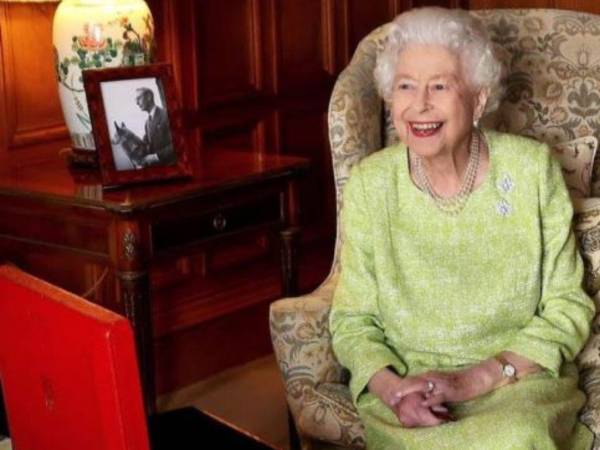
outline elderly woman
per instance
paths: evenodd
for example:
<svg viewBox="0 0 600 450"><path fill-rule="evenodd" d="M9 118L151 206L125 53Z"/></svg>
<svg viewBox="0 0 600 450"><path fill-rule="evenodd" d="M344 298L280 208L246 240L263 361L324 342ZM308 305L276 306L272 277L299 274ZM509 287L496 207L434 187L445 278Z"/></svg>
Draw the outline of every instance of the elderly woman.
<svg viewBox="0 0 600 450"><path fill-rule="evenodd" d="M498 105L501 66L480 23L464 11L426 8L403 13L392 24L388 42L378 61L375 76L384 99L391 104L392 119L401 143L373 154L357 164L346 186L342 222L345 238L342 251L342 269L330 317L334 350L340 362L351 371L350 389L365 427L368 449L590 449L593 436L576 418L586 399L577 388L578 375L573 360L586 340L595 308L581 288L582 266L570 226L572 210L558 163L551 158L547 146L522 137L477 129L480 117Z"/></svg>

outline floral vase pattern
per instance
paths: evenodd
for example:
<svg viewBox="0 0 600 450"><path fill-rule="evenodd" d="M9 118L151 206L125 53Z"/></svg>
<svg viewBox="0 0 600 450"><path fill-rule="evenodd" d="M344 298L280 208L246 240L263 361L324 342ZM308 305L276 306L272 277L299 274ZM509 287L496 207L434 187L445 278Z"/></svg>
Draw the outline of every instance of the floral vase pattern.
<svg viewBox="0 0 600 450"><path fill-rule="evenodd" d="M91 122L86 99L82 76L82 70L145 64L152 62L154 26L152 15L144 0L63 0L58 7L54 18L53 37L55 56L55 65L58 83L59 95L64 116L71 138L73 149L94 151L95 147Z"/></svg>

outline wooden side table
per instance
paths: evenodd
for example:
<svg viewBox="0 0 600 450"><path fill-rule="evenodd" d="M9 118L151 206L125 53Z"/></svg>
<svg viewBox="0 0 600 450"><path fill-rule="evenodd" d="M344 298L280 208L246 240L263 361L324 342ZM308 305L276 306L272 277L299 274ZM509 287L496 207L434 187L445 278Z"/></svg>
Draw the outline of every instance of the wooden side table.
<svg viewBox="0 0 600 450"><path fill-rule="evenodd" d="M183 252L251 230L276 230L282 234L282 275L284 296L296 294L297 272L295 244L299 230L299 217L296 182L308 168L308 161L303 158L273 155L255 155L236 151L219 152L218 157L196 161L193 179L131 187L123 190L103 191L92 172L71 172L55 150L48 150L28 159L18 154L0 161L0 255L28 272L70 290L75 282L70 275L65 260L93 261L106 268L101 280L93 276L86 286L93 290L100 281L108 285L107 293L91 299L125 316L134 324L147 412L154 412L155 398L152 318L150 304L152 297L149 270L154 260L174 252Z"/></svg>

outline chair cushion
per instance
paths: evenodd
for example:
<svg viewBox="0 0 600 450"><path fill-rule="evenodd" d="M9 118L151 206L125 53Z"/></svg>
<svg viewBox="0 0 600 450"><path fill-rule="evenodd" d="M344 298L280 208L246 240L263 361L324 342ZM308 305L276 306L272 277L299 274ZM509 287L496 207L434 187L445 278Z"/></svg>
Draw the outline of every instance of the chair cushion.
<svg viewBox="0 0 600 450"><path fill-rule="evenodd" d="M598 140L593 136L586 136L566 142L557 144L552 147L552 151L559 161L560 161L564 178L572 198L584 198L590 196L591 189L592 169L597 148Z"/></svg>

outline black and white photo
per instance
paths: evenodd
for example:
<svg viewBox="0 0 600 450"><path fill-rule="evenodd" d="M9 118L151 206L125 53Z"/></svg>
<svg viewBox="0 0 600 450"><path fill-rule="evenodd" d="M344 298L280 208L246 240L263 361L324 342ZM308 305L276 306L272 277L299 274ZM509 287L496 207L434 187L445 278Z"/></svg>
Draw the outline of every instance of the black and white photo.
<svg viewBox="0 0 600 450"><path fill-rule="evenodd" d="M176 155L174 150L168 115L165 106L163 91L160 81L155 78L143 78L130 80L110 81L101 83L101 89L111 141L113 156L116 170L131 170L154 166L172 165L176 163Z"/></svg>
<svg viewBox="0 0 600 450"><path fill-rule="evenodd" d="M151 65L84 71L83 75L94 135L98 151L98 158L104 186L116 187L122 184L144 182L160 179L186 176L191 173L187 151L181 131L181 120L177 113L179 103L176 98L172 70L170 64L155 64Z"/></svg>

